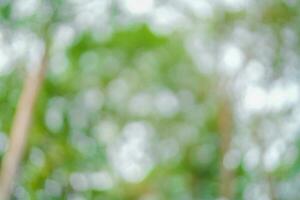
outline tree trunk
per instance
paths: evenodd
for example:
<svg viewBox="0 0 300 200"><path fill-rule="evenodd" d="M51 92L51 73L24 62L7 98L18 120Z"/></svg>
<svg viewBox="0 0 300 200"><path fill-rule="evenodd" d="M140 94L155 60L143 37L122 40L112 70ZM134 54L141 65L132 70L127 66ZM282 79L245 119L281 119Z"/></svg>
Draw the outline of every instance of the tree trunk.
<svg viewBox="0 0 300 200"><path fill-rule="evenodd" d="M46 46L40 64L36 69L29 72L24 84L23 88L17 107L11 131L8 149L4 156L2 163L2 166L0 174L0 200L8 200L11 198L11 194L14 184L16 177L17 179L18 168L21 162L22 156L25 148L33 113L34 108L39 91L43 81L45 72L47 67L48 57L48 50Z"/></svg>
<svg viewBox="0 0 300 200"><path fill-rule="evenodd" d="M219 188L219 194L222 199L230 200L233 199L234 191L234 173L231 169L227 169L224 165L224 160L226 155L230 149L231 139L232 141L233 125L233 115L230 101L227 95L223 94L221 97L220 105L218 126L220 139L220 151L221 157L220 164L220 168L219 175L220 173Z"/></svg>

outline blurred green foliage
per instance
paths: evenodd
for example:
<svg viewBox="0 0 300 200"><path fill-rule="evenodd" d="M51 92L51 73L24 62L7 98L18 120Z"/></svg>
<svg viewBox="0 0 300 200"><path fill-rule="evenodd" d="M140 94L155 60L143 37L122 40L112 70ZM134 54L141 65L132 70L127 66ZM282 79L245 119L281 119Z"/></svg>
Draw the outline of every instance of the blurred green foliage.
<svg viewBox="0 0 300 200"><path fill-rule="evenodd" d="M234 199L268 199L297 200L299 192L287 190L290 186L295 191L300 185L296 179L299 175L300 159L299 155L298 102L279 111L265 110L258 114L250 114L240 108L244 93L251 81L247 82L246 72L242 70L233 75L216 66L226 66L222 59L222 52L227 44L236 44L243 52L244 60L242 69L249 68L248 63L253 60L263 65L263 78L258 85L268 91L281 79L288 80L297 86L299 77L298 59L299 47L299 3L295 1L254 1L242 9L231 9L215 1L211 3L214 10L213 15L203 19L185 19L187 23L168 33L161 33L155 29L147 17L135 18L128 14L114 12L121 10L121 2L108 8L108 28L100 27L100 31L94 27L82 28L90 22L88 16L83 26L76 25L80 18L70 10L73 1L39 1L40 9L25 17L17 17L13 9L15 2L0 1L0 30L6 30L13 35L20 30L30 32L41 39L50 41L49 69L36 106L28 143L12 199L61 200L105 199L114 200L190 200L194 199L213 200L220 197L221 170L225 165L221 147L224 142L220 136L220 104L223 92L229 97L234 117L234 126L230 138L230 147L237 151L238 158L233 161ZM9 73L0 74L0 140L8 136L25 75L26 61L22 60L15 63ZM56 32L62 24L70 27L62 32L73 36L70 43L66 38L56 39ZM275 168L268 171L263 168L275 160L279 160ZM285 133L293 135L293 139L283 139L286 143L278 143ZM135 141L126 131L126 127L137 135ZM274 151L270 159L266 159L269 148ZM252 160L258 159L257 164L252 169ZM276 155L277 149L284 149L280 155ZM76 9L83 13L84 6ZM234 59L240 55L233 54L230 58ZM86 6L94 6L85 1ZM165 5L161 1L156 6ZM190 45L197 48L190 50ZM190 22L189 27L183 27ZM129 128L133 123L134 129ZM4 152L0 153L1 160ZM56 46L66 45L62 48ZM128 163L132 159L132 164Z"/></svg>

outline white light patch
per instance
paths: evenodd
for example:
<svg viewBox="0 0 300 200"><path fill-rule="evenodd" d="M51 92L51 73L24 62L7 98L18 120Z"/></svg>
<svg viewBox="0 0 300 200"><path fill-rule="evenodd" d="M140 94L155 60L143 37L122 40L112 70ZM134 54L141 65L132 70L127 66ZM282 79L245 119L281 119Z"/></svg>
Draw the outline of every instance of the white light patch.
<svg viewBox="0 0 300 200"><path fill-rule="evenodd" d="M243 9L249 5L249 0L222 0L226 7L233 10L239 10Z"/></svg>
<svg viewBox="0 0 300 200"><path fill-rule="evenodd" d="M50 180L48 179L45 184L45 190L47 194L54 197L58 197L60 196L62 192L62 188L61 184L56 181L52 180Z"/></svg>
<svg viewBox="0 0 300 200"><path fill-rule="evenodd" d="M241 68L244 61L244 55L240 48L234 45L227 45L226 47L225 45L224 51L222 57L222 62L221 64L225 71L231 74L236 72Z"/></svg>
<svg viewBox="0 0 300 200"><path fill-rule="evenodd" d="M249 149L246 153L244 157L244 164L246 169L249 170L253 170L258 166L260 157L260 150L256 147L252 147L254 148Z"/></svg>
<svg viewBox="0 0 300 200"><path fill-rule="evenodd" d="M188 6L191 11L196 15L200 17L207 18L212 16L213 14L213 8L210 2L206 0L194 1L196 0L182 0L183 5L184 5Z"/></svg>
<svg viewBox="0 0 300 200"><path fill-rule="evenodd" d="M44 153L41 149L37 148L33 148L31 151L30 156L30 160L34 165L38 167L42 167L44 165L45 161L45 157Z"/></svg>
<svg viewBox="0 0 300 200"><path fill-rule="evenodd" d="M89 181L92 188L100 191L104 190L108 190L110 189L114 186L114 182L112 177L108 172L104 171L99 171L101 172L92 173L88 175Z"/></svg>
<svg viewBox="0 0 300 200"><path fill-rule="evenodd" d="M93 190L102 191L111 189L114 185L114 181L112 176L106 171L100 171L96 172L91 172L77 173L73 173L70 177L70 183L73 189L77 191L86 191Z"/></svg>
<svg viewBox="0 0 300 200"><path fill-rule="evenodd" d="M33 15L38 9L38 8L40 5L40 0L27 0L29 1L17 0L19 1L14 1L13 8L13 16L19 19Z"/></svg>
<svg viewBox="0 0 300 200"><path fill-rule="evenodd" d="M55 31L54 36L54 45L53 45L55 49L62 49L69 45L73 40L75 35L75 31L72 26L61 24L63 25L59 25Z"/></svg>
<svg viewBox="0 0 300 200"><path fill-rule="evenodd" d="M102 120L100 124L96 127L95 128L94 133L96 137L100 143L104 143L108 145L112 143L115 139L116 136L118 132L118 128L117 124L113 121L109 120Z"/></svg>
<svg viewBox="0 0 300 200"><path fill-rule="evenodd" d="M129 111L133 114L140 116L145 116L151 113L153 109L152 100L153 102L151 95L147 93L142 92L132 97L129 103Z"/></svg>
<svg viewBox="0 0 300 200"><path fill-rule="evenodd" d="M238 166L240 162L240 158L241 156L238 150L230 150L230 151L226 153L223 161L223 165L224 165L226 169L231 170L236 169Z"/></svg>
<svg viewBox="0 0 300 200"><path fill-rule="evenodd" d="M9 55L2 49L0 49L0 75L6 72L7 71L9 66L8 67L9 63Z"/></svg>
<svg viewBox="0 0 300 200"><path fill-rule="evenodd" d="M70 183L73 189L77 191L83 191L88 189L89 188L88 181L87 177L82 173L73 173L70 177Z"/></svg>
<svg viewBox="0 0 300 200"><path fill-rule="evenodd" d="M55 97L49 101L49 103L45 116L45 123L48 129L54 133L56 133L62 130L64 124L63 108L65 105L65 101L63 98L59 97Z"/></svg>
<svg viewBox="0 0 300 200"><path fill-rule="evenodd" d="M22 199L26 200L25 199L27 200L30 199L29 195L25 188L24 188L20 186L16 187L16 188L14 192L14 196L19 200Z"/></svg>
<svg viewBox="0 0 300 200"><path fill-rule="evenodd" d="M109 6L111 1L107 0L74 0L76 1L71 1L71 5L74 7L71 9L75 10L76 16L75 14L74 20L76 27L80 29L92 28L92 29L96 30L103 25L107 26L106 25L106 23L108 18L108 14Z"/></svg>
<svg viewBox="0 0 300 200"><path fill-rule="evenodd" d="M299 99L300 94L299 93L299 87L296 83L292 82L288 83L278 82L280 83L275 84L273 88L270 90L269 97L269 101L268 99L269 105L269 109L275 111L279 111L289 106L297 103Z"/></svg>
<svg viewBox="0 0 300 200"><path fill-rule="evenodd" d="M257 112L262 111L265 109L266 109L267 99L267 93L261 88L257 86L251 86L246 89L246 93L244 99L244 106L247 111L253 112Z"/></svg>
<svg viewBox="0 0 300 200"><path fill-rule="evenodd" d="M34 37L32 33L28 31L22 30L18 30L14 32L13 41L12 39L11 46L12 50L14 53L15 57L27 57L28 50L32 43L33 37Z"/></svg>
<svg viewBox="0 0 300 200"><path fill-rule="evenodd" d="M50 73L54 76L59 76L64 74L64 71L65 73L67 69L69 64L69 61L66 55L65 55L59 51L58 51L54 53L50 60L50 64L49 69L50 67Z"/></svg>
<svg viewBox="0 0 300 200"><path fill-rule="evenodd" d="M154 103L157 110L162 116L166 117L170 117L177 113L179 109L179 102L177 97L171 91L165 90L167 91L163 91L159 92L155 98Z"/></svg>
<svg viewBox="0 0 300 200"><path fill-rule="evenodd" d="M99 90L95 88L91 88L84 92L83 96L81 97L83 98L82 102L85 109L90 112L95 112L99 110L102 107L103 103L103 96L100 90Z"/></svg>
<svg viewBox="0 0 300 200"><path fill-rule="evenodd" d="M112 163L117 173L123 178L127 181L135 183L142 181L152 168L153 162L150 154L149 154L150 146L149 139L150 141L149 134L151 133L151 129L148 125L143 122L132 122L127 124L124 128L123 133L124 138L115 144L111 146L110 151L110 158L112 159Z"/></svg>
<svg viewBox="0 0 300 200"><path fill-rule="evenodd" d="M266 70L264 66L260 62L256 60L253 60L249 62L249 63L246 67L245 73L247 77L244 77L247 79L252 82L257 82L263 79L266 73Z"/></svg>
<svg viewBox="0 0 300 200"><path fill-rule="evenodd" d="M264 111L275 112L279 112L290 107L291 106L297 104L300 98L299 87L295 82L286 82L280 81L275 83L271 89L267 90L262 88L257 85L251 85L247 87L245 91L245 95L243 101L243 105L245 109L250 112L259 112Z"/></svg>
<svg viewBox="0 0 300 200"><path fill-rule="evenodd" d="M147 14L147 13L151 12L154 6L154 0L123 0L122 2L125 9L131 13L137 15Z"/></svg>
<svg viewBox="0 0 300 200"><path fill-rule="evenodd" d="M41 62L41 57L42 59L45 49L44 42L38 38L33 38L29 47L28 52L28 58L27 69L31 72L33 72L37 70L40 62Z"/></svg>
<svg viewBox="0 0 300 200"><path fill-rule="evenodd" d="M194 4L195 8L195 10L199 10L199 14L197 15L200 15L202 17L211 17L213 14L213 8L211 4L207 1L192 1L194 2L198 2Z"/></svg>
<svg viewBox="0 0 300 200"><path fill-rule="evenodd" d="M161 6L157 8L156 8L154 12L151 15L151 19L150 24L151 22L151 28L156 32L160 34L168 34L177 29L181 30L185 28L189 21L185 19L187 18L175 9L169 6Z"/></svg>
<svg viewBox="0 0 300 200"><path fill-rule="evenodd" d="M51 131L56 133L57 132L61 130L63 126L63 116L61 111L60 110L53 107L52 107L48 109L45 116L45 121L47 126Z"/></svg>
<svg viewBox="0 0 300 200"><path fill-rule="evenodd" d="M269 172L273 171L274 170L279 166L280 162L280 151L276 146L272 145L267 151L264 156L263 158L263 162L265 170Z"/></svg>
<svg viewBox="0 0 300 200"><path fill-rule="evenodd" d="M115 79L109 83L108 90L108 98L113 102L117 104L122 105L121 103L124 103L128 97L130 91L130 87L127 81L123 79Z"/></svg>

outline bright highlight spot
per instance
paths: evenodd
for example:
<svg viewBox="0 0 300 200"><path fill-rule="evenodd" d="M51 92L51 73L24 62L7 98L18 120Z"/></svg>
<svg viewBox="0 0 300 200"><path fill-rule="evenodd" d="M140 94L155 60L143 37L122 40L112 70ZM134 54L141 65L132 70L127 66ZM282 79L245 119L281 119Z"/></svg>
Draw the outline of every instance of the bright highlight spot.
<svg viewBox="0 0 300 200"><path fill-rule="evenodd" d="M111 147L110 152L113 166L118 174L127 181L135 183L139 182L144 179L153 166L153 162L151 156L149 152L150 139L151 129L148 125L143 122L131 122L126 125L123 130L123 138L121 140Z"/></svg>
<svg viewBox="0 0 300 200"><path fill-rule="evenodd" d="M179 109L179 103L177 97L172 92L167 90L168 91L162 91L158 93L154 101L155 106L158 112L162 115L166 117L170 117L177 113Z"/></svg>
<svg viewBox="0 0 300 200"><path fill-rule="evenodd" d="M234 73L238 71L237 70L241 68L244 60L244 55L240 48L236 46L232 45L228 45L227 47L226 45L222 56L222 62L221 64L225 71L230 73Z"/></svg>
<svg viewBox="0 0 300 200"><path fill-rule="evenodd" d="M261 88L257 86L251 86L247 88L244 100L244 105L246 109L246 110L255 112L262 111L266 106L267 100L267 96L266 91L265 91Z"/></svg>
<svg viewBox="0 0 300 200"><path fill-rule="evenodd" d="M154 0L125 0L123 1L122 1L126 10L133 14L139 15L143 14L147 14L147 13L151 12L154 6Z"/></svg>
<svg viewBox="0 0 300 200"><path fill-rule="evenodd" d="M240 10L246 7L247 7L248 3L249 5L249 0L222 0L226 7L230 8L228 9L236 10Z"/></svg>

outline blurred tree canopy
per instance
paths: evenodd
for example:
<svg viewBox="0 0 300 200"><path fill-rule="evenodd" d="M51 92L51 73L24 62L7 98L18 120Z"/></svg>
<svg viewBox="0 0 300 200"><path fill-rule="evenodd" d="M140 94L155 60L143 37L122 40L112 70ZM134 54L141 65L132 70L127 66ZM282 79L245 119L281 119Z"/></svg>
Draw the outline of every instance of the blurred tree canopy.
<svg viewBox="0 0 300 200"><path fill-rule="evenodd" d="M0 0L0 111L0 164L7 149L14 115L26 74L35 69L41 57L42 48L49 49L46 77L36 104L27 144L12 194L12 199L21 200L83 200L87 199L130 200L266 200L298 200L300 195L299 171L300 167L299 143L300 108L299 67L300 1L294 0L174 0L170 1L148 0L44 0L14 1Z"/></svg>

